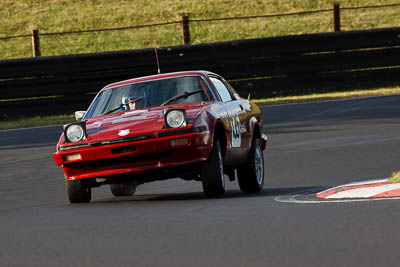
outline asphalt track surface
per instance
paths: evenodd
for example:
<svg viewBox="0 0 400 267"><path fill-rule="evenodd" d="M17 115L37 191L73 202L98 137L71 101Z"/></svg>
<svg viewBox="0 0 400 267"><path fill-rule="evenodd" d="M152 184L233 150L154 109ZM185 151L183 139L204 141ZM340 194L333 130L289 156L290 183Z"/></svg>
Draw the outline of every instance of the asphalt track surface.
<svg viewBox="0 0 400 267"><path fill-rule="evenodd" d="M392 172L400 169L400 95L352 100L263 107L264 130L269 136L269 146L265 153L266 179L264 192L255 196L240 193L237 182L230 183L225 197L218 199L206 199L202 193L201 183L177 179L146 184L138 188L137 196L126 198L113 198L107 186L93 190L93 201L89 204L70 205L66 199L62 170L54 164L52 157L61 126L7 131L0 131L0 266L378 266L398 266L400 239L400 223L399 200L370 201L362 202L305 204L279 202L275 199L299 193L355 181L389 177Z"/></svg>

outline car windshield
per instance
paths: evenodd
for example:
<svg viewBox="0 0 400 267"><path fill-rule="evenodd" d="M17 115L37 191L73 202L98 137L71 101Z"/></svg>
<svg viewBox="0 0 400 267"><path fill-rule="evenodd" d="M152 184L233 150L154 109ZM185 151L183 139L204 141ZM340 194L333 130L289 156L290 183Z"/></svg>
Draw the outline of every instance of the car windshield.
<svg viewBox="0 0 400 267"><path fill-rule="evenodd" d="M116 87L102 91L97 97L87 112L84 119L86 119L109 113L125 110L130 108L125 104L131 99L143 98L141 100L136 102L136 109L141 109L154 106L159 106L166 103L168 104L188 102L194 102L207 101L207 98L203 90L204 89L208 90L203 79L199 76L186 76L182 77L178 77L135 83ZM174 99L174 97L182 95L182 97Z"/></svg>

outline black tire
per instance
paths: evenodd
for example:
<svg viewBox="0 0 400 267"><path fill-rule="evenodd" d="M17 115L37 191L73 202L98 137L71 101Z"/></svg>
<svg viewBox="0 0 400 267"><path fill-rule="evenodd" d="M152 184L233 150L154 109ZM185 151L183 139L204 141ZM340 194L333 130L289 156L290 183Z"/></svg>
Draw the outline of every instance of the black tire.
<svg viewBox="0 0 400 267"><path fill-rule="evenodd" d="M211 152L209 157L202 168L200 174L202 182L204 194L208 197L213 197L222 196L225 191L225 184L224 177L223 164L220 144L218 140L215 138Z"/></svg>
<svg viewBox="0 0 400 267"><path fill-rule="evenodd" d="M136 190L136 184L134 183L125 183L121 184L110 184L110 188L113 195L117 197L124 196L133 196Z"/></svg>
<svg viewBox="0 0 400 267"><path fill-rule="evenodd" d="M91 188L87 181L83 179L75 180L67 180L66 178L66 189L68 197L70 203L86 203L90 202L91 198Z"/></svg>
<svg viewBox="0 0 400 267"><path fill-rule="evenodd" d="M249 193L257 193L262 191L264 183L264 160L262 151L261 146L261 142L259 138L254 138L252 142L252 146L250 150L248 158L245 164L239 167L237 170L239 186L242 192Z"/></svg>

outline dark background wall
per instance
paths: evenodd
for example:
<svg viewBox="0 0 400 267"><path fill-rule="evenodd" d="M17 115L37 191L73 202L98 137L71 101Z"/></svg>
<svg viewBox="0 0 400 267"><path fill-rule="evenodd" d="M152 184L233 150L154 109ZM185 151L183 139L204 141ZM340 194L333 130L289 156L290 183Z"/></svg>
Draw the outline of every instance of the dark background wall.
<svg viewBox="0 0 400 267"><path fill-rule="evenodd" d="M207 70L215 72L226 78L242 96L247 96L250 92L253 98L313 92L392 86L400 84L400 28L387 28L374 30L300 35L181 46L157 48L162 73L186 70ZM157 73L157 63L154 48L147 49L100 53L8 60L0 61L0 117L8 117L71 113L76 110L86 110L96 92L107 84L121 80Z"/></svg>

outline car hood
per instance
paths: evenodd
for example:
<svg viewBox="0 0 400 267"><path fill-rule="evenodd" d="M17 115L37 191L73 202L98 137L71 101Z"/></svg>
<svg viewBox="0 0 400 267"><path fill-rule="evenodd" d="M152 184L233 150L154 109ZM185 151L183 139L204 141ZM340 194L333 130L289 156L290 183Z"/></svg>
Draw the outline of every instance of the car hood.
<svg viewBox="0 0 400 267"><path fill-rule="evenodd" d="M180 105L164 107L150 108L139 110L122 112L90 119L86 122L87 142L99 141L136 136L158 133L163 131L167 131L172 129L165 129L164 110L170 108L182 108L186 110L186 114L189 127L193 120L205 105L188 106L184 106Z"/></svg>

